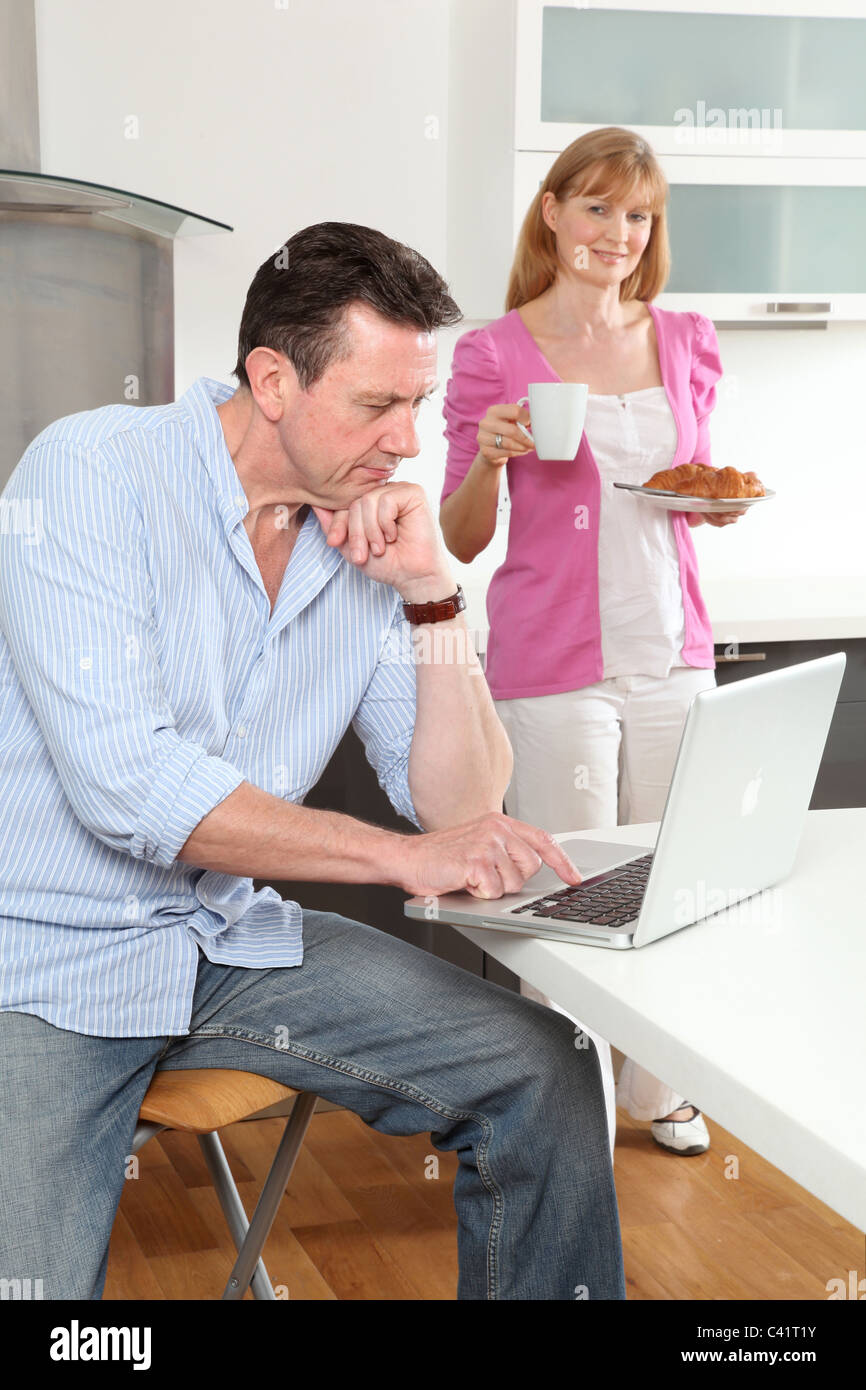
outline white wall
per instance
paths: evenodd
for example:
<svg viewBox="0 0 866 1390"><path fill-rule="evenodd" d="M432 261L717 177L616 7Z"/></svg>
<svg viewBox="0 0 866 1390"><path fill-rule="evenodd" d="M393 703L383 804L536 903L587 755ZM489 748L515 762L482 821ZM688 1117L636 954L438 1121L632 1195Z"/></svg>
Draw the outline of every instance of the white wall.
<svg viewBox="0 0 866 1390"><path fill-rule="evenodd" d="M720 330L719 341L725 371L712 427L713 462L753 470L779 495L749 512L734 528L701 527L694 533L703 576L715 578L727 574L760 576L835 575L862 578L865 572L863 530L866 496L866 455L863 412L866 401L866 324L834 324L825 330Z"/></svg>
<svg viewBox="0 0 866 1390"><path fill-rule="evenodd" d="M177 385L181 390L198 374L226 375L234 361L238 319L247 287L257 266L296 229L315 221L333 219L372 224L414 245L437 264L444 262L447 63L447 4L437 0L287 0L185 0L37 0L37 36L43 169L146 193L233 224L234 233L176 243ZM440 119L440 139L425 138L427 115ZM138 119L139 138L125 138L129 116Z"/></svg>
<svg viewBox="0 0 866 1390"><path fill-rule="evenodd" d="M234 224L232 235L194 238L176 243L177 391L204 373L229 382L240 312L249 281L260 262L298 228L326 218L367 223L413 245L447 275L448 0L286 0L194 0L36 0L43 170L146 193ZM703 575L862 575L864 492L863 408L866 373L866 326L841 324L826 331L721 332L726 377L713 426L714 462L753 469L780 494L731 527L694 532ZM400 475L422 482L437 503L445 464L439 401L424 408L421 457L404 465ZM467 571L455 562L455 573L479 595L504 553L505 529L500 528L492 545ZM445 383L456 333L474 324L441 334L440 378ZM124 138L130 115L138 118L138 139ZM469 615L473 625L482 619L477 596ZM463 141L473 133L460 129L451 135ZM484 215L479 209L478 234L484 236Z"/></svg>

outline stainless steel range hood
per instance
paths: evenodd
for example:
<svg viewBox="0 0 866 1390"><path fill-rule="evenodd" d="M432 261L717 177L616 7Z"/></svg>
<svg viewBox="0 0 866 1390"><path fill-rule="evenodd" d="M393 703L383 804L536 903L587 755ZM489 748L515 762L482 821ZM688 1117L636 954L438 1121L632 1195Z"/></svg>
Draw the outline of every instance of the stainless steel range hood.
<svg viewBox="0 0 866 1390"><path fill-rule="evenodd" d="M174 399L173 298L173 238L233 230L226 224L150 197L101 184L46 173L41 171L34 0L0 0L0 490L32 437L58 417L112 402L159 404Z"/></svg>
<svg viewBox="0 0 866 1390"><path fill-rule="evenodd" d="M0 212L32 213L42 216L51 213L73 213L110 218L170 238L233 230L229 225L176 206L123 190L69 178L63 178L30 170L0 168ZM0 150L3 143L0 134Z"/></svg>

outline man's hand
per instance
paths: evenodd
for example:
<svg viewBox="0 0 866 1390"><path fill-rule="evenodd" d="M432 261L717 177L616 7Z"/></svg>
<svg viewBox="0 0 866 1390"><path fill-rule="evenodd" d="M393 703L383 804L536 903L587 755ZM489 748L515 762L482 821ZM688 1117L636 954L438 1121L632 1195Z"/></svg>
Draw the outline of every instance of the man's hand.
<svg viewBox="0 0 866 1390"><path fill-rule="evenodd" d="M507 894L520 892L525 882L546 863L569 885L581 883L581 875L550 833L500 813L492 812L456 827L405 838L396 867L396 882L408 893L419 896L438 895L452 891L467 891L477 898L494 899Z"/></svg>
<svg viewBox="0 0 866 1390"><path fill-rule="evenodd" d="M346 510L333 511L319 507L313 508L329 544L372 579L393 586L409 602L443 598L446 594L421 592L425 585L441 582L448 573L448 565L441 546L437 527L423 489L418 484L394 482L375 487L354 500Z"/></svg>

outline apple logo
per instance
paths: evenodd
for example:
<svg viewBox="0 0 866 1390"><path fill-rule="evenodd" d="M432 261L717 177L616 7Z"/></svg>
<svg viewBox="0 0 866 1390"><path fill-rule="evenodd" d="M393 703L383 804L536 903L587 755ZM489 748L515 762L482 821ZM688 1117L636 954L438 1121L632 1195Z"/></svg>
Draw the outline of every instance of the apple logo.
<svg viewBox="0 0 866 1390"><path fill-rule="evenodd" d="M750 815L755 811L757 805L763 769L759 768L757 773L753 779L747 784L742 798L741 813L743 817Z"/></svg>

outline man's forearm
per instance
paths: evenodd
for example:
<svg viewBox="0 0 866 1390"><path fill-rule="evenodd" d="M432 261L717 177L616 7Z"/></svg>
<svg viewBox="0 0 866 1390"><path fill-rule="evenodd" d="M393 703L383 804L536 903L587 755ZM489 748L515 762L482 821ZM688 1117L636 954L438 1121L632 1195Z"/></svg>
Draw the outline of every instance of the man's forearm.
<svg viewBox="0 0 866 1390"><path fill-rule="evenodd" d="M499 812L513 769L513 755L505 730L499 720L464 617L462 613L455 618L435 624L420 624L409 629L416 666L416 725L409 756L408 775L410 790L419 820L427 830L445 829L491 811ZM403 597L414 602L443 597L457 585L445 575L436 593L403 593Z"/></svg>
<svg viewBox="0 0 866 1390"><path fill-rule="evenodd" d="M281 799L245 781L200 821L179 852L178 859L196 866L242 877L307 881L395 884L399 882L399 866L408 836L361 822L343 814L308 808Z"/></svg>

